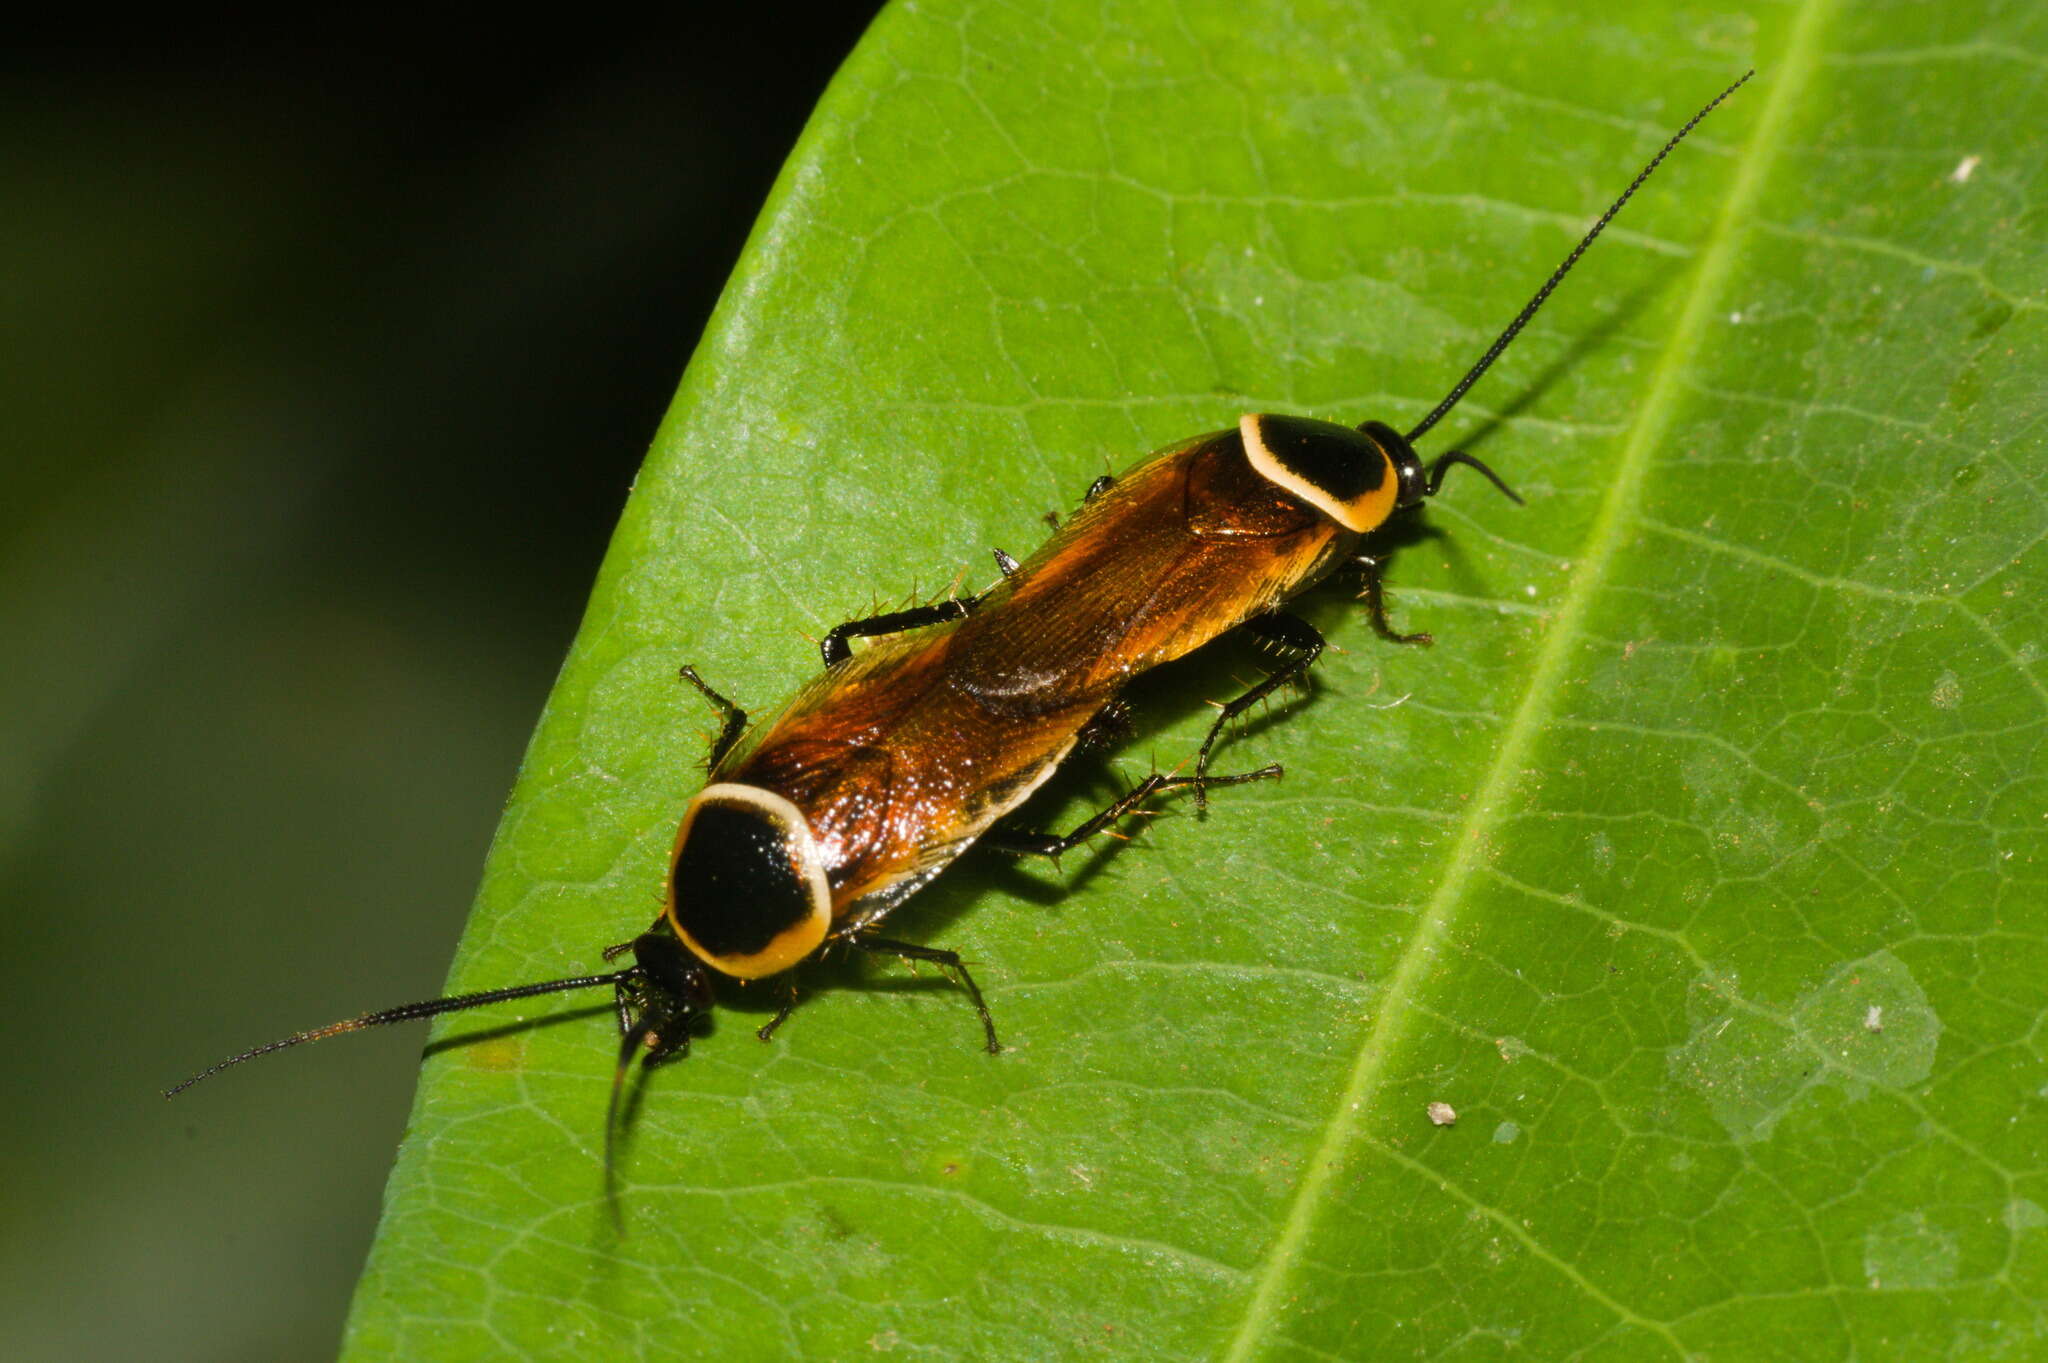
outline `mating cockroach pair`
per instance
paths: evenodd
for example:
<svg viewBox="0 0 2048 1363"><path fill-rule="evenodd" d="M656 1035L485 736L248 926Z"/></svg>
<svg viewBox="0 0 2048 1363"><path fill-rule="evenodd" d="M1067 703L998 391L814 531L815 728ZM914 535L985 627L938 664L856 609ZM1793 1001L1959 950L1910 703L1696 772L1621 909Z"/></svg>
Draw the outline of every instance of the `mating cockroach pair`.
<svg viewBox="0 0 2048 1363"><path fill-rule="evenodd" d="M1449 468L1467 464L1514 496L1489 468L1456 450L1426 462L1414 448L1506 348L1624 204L1695 125L1748 78L1745 74L1676 132L1444 399L1404 434L1376 420L1354 428L1296 416L1245 414L1234 427L1171 446L1089 489L1083 508L1022 564L997 551L1001 579L983 594L846 623L822 640L824 669L770 722L749 736L746 715L686 666L681 673L721 714L707 785L686 806L673 848L662 915L641 936L604 954L634 960L618 970L414 1003L297 1034L226 1060L170 1092L254 1056L351 1030L586 987L614 990L621 1036L617 1077L638 1053L648 1065L684 1051L720 977L748 981L786 975L832 945L937 963L973 998L991 1052L999 1049L993 1018L957 954L880 935L888 914L977 841L1013 853L1059 856L1165 790L1186 787L1199 803L1213 789L1280 775L1279 765L1214 775L1211 752L1229 720L1305 672L1325 645L1313 627L1280 608L1291 598L1347 564L1364 568L1372 627L1394 642L1425 642L1388 626L1376 562L1359 557L1360 538L1438 491ZM1284 661L1262 681L1223 707L1186 774L1155 774L1064 836L1031 831L1004 822L1085 738L1114 726L1131 679L1241 626L1275 648ZM794 986L764 1035L794 1006ZM877 640L855 654L850 639Z"/></svg>

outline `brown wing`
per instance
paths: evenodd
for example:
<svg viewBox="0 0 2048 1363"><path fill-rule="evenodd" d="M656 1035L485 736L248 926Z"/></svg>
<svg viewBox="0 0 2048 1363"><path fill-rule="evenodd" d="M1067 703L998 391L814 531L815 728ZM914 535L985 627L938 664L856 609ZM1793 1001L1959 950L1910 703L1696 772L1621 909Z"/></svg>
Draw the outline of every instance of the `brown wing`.
<svg viewBox="0 0 2048 1363"><path fill-rule="evenodd" d="M1110 699L1131 676L1192 650L1299 590L1326 570L1355 536L1280 492L1249 467L1236 431L1205 436L1159 453L1126 474L1071 521L956 630L953 671L959 683L997 711L1022 715Z"/></svg>
<svg viewBox="0 0 2048 1363"><path fill-rule="evenodd" d="M762 786L786 797L805 813L826 865L836 917L872 921L958 855L997 818L1023 800L1062 760L1094 708L1071 706L1023 716L997 714L957 683L956 625L885 639L813 680L763 731L756 744L717 774L717 779Z"/></svg>

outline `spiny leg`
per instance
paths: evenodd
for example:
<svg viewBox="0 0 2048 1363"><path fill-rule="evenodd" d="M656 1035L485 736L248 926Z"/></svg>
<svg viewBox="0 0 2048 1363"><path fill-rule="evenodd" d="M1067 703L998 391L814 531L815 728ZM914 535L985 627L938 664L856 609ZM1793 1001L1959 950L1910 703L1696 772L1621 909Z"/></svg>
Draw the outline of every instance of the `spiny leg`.
<svg viewBox="0 0 2048 1363"><path fill-rule="evenodd" d="M619 1032L623 1038L633 1032L640 1007L640 995L623 980L615 985L615 1002ZM601 953L604 963L613 963L632 951L634 942L629 941L606 946Z"/></svg>
<svg viewBox="0 0 2048 1363"><path fill-rule="evenodd" d="M989 1010L978 987L957 952L856 932L846 939L851 946L868 953L890 955L909 960L930 962L952 974L968 993L984 1027L987 1052L997 1054L1001 1049Z"/></svg>
<svg viewBox="0 0 2048 1363"><path fill-rule="evenodd" d="M1384 570L1382 561L1374 557L1360 554L1351 562L1362 571L1364 579L1364 596L1368 606L1370 624L1377 635L1389 641L1402 644L1428 645L1433 643L1433 635L1427 632L1401 633L1391 627L1386 614L1383 578Z"/></svg>
<svg viewBox="0 0 2048 1363"><path fill-rule="evenodd" d="M1226 776L1203 777L1154 773L1064 836L999 826L991 829L982 837L983 844L1017 855L1040 855L1054 860L1109 827L1158 791L1186 786L1203 787L1230 786L1280 777L1284 771L1278 763L1254 771Z"/></svg>
<svg viewBox="0 0 2048 1363"><path fill-rule="evenodd" d="M1320 634L1306 622L1283 612L1270 612L1244 621L1244 628L1291 657L1259 683L1234 700L1218 708L1220 712L1199 749L1194 776L1197 809L1206 809L1206 785L1221 783L1220 779L1207 776L1212 749L1229 722L1281 687L1303 676L1326 646Z"/></svg>
<svg viewBox="0 0 2048 1363"><path fill-rule="evenodd" d="M1119 697L1110 700L1084 724L1076 737L1076 747L1080 749L1113 749L1129 739L1133 732L1132 709L1127 701Z"/></svg>
<svg viewBox="0 0 2048 1363"><path fill-rule="evenodd" d="M683 665L678 676L699 691L719 713L722 719L721 731L711 742L706 762L707 769L715 769L743 734L747 724L747 713L710 687L691 665Z"/></svg>
<svg viewBox="0 0 2048 1363"><path fill-rule="evenodd" d="M635 1016L638 1010L637 997L624 982L615 985L615 1003L619 1033L622 1038L631 1034L635 1026Z"/></svg>
<svg viewBox="0 0 2048 1363"><path fill-rule="evenodd" d="M1023 570L1020 561L998 546L991 550L996 565L1002 578L977 595L964 601L969 610L978 609L993 595Z"/></svg>
<svg viewBox="0 0 2048 1363"><path fill-rule="evenodd" d="M1116 479L1110 475L1101 475L1091 482L1082 499L1083 508L1093 502L1115 484ZM1061 526L1061 517L1057 511L1048 511L1043 518L1053 529L1058 530Z"/></svg>
<svg viewBox="0 0 2048 1363"><path fill-rule="evenodd" d="M819 643L824 665L830 667L852 656L848 639L881 636L964 618L972 608L972 601L965 599L950 599L930 605L876 615L843 623L830 630Z"/></svg>
<svg viewBox="0 0 2048 1363"><path fill-rule="evenodd" d="M777 1029L787 1020L794 1010L799 999L793 972L785 975L783 979L783 997L776 1013L769 1021L757 1030L757 1037L764 1042L769 1041Z"/></svg>

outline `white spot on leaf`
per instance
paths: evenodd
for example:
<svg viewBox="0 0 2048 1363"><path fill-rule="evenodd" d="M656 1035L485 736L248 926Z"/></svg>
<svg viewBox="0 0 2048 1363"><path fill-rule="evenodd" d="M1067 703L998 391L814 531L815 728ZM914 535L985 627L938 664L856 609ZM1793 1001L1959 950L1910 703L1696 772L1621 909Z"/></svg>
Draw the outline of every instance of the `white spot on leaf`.
<svg viewBox="0 0 2048 1363"><path fill-rule="evenodd" d="M1931 1222L1923 1211L1906 1212L1868 1230L1864 1238L1864 1271L1871 1290L1926 1290L1950 1286L1958 1280L1961 1252L1956 1236Z"/></svg>
<svg viewBox="0 0 2048 1363"><path fill-rule="evenodd" d="M1691 1037L1668 1053L1672 1075L1698 1092L1733 1139L1741 1144L1769 1140L1779 1122L1822 1089L1833 1089L1859 1103L1874 1089L1898 1092L1920 1082L1931 1073L1943 1028L1926 994L1903 961L1887 950L1842 966L1784 1010L1748 1000L1735 977L1710 973L1695 980L1688 992ZM1880 1009L1885 1031L1870 1033L1865 1025L1872 1007Z"/></svg>

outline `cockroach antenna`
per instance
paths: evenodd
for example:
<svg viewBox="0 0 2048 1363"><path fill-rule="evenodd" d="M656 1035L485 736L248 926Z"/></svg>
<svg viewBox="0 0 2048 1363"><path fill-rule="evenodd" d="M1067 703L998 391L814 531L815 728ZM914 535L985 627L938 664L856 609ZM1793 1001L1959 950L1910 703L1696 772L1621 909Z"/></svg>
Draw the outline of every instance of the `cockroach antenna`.
<svg viewBox="0 0 2048 1363"><path fill-rule="evenodd" d="M1514 340L1592 244L1637 191L1696 126L1755 74L1753 69L1746 72L1708 103L1674 134L1595 223L1491 346L1428 415L1406 433L1405 439L1412 444L1447 414ZM1458 462L1477 463L1465 458Z"/></svg>

